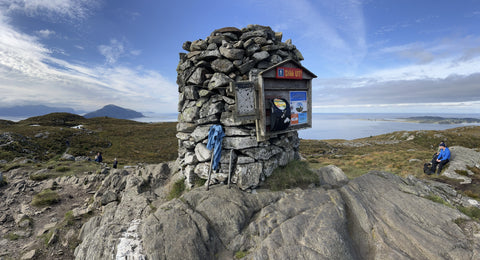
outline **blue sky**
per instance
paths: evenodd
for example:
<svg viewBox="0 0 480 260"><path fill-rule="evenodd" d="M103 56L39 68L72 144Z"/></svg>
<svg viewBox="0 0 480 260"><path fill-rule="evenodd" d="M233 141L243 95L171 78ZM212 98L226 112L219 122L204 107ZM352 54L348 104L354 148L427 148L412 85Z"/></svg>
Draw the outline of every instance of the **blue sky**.
<svg viewBox="0 0 480 260"><path fill-rule="evenodd" d="M176 69L183 42L206 38L215 29L230 26L243 28L250 24L268 25L276 32L283 32L283 41L290 38L306 59L301 63L319 77L313 81L313 100L314 112L363 112L480 113L480 0L438 1L408 0L368 0L364 1L342 0L331 1L287 0L204 1L104 0L0 0L0 106L35 104L70 107L77 110L92 111L110 103L143 112L167 113L176 112L178 97L176 81Z"/></svg>

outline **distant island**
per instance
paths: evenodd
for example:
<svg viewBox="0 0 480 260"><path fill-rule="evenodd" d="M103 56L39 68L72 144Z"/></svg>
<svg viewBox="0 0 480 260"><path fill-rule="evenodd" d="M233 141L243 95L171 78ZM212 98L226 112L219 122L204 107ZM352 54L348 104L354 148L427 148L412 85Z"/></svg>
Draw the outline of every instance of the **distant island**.
<svg viewBox="0 0 480 260"><path fill-rule="evenodd" d="M111 105L107 105L100 109L86 114L82 117L88 118L101 117L109 117L119 119L131 119L144 117L145 116L141 113L130 109L126 109L115 105L109 104Z"/></svg>
<svg viewBox="0 0 480 260"><path fill-rule="evenodd" d="M22 106L0 107L0 116L19 117L29 117L45 115L46 114L62 112L66 113L70 113L74 114L79 112L71 108L63 107L51 107L44 105L24 105Z"/></svg>
<svg viewBox="0 0 480 260"><path fill-rule="evenodd" d="M0 118L5 117L17 117L21 119L39 116L42 116L53 113L65 113L81 115L85 112L86 114L82 116L86 118L101 117L107 117L119 119L132 119L145 117L142 113L129 109L124 108L111 104L109 104L98 110L91 112L87 113L84 111L77 111L72 108L64 107L52 107L44 105L28 105L20 106L4 107L0 107Z"/></svg>
<svg viewBox="0 0 480 260"><path fill-rule="evenodd" d="M474 118L448 118L432 116L420 116L416 117L412 117L404 118L399 119L408 122L419 123L440 124L453 124L474 123L480 123L480 119Z"/></svg>

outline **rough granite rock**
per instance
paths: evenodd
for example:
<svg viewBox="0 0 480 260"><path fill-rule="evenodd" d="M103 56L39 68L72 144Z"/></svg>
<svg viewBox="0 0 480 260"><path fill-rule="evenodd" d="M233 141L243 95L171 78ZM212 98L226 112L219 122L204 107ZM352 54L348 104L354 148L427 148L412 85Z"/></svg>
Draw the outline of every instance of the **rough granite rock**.
<svg viewBox="0 0 480 260"><path fill-rule="evenodd" d="M474 174L467 167L480 167L480 153L474 150L459 146L454 146L449 148L451 152L451 161L447 165L446 170L442 174L449 178L462 180L462 183L466 184L472 182L471 178L467 176L461 175L455 171L466 171L470 175Z"/></svg>
<svg viewBox="0 0 480 260"><path fill-rule="evenodd" d="M123 176L116 182L104 180L105 186L126 182L120 203L113 202L105 206L103 214L92 218L83 227L80 236L83 241L76 250L76 259L97 259L115 256L138 259L233 259L236 252L246 252L246 259L430 259L478 259L480 255L480 225L454 208L424 198L433 195L444 198L453 205L458 202L458 194L445 184L419 180L411 176L405 179L386 172L372 172L345 183L341 188L325 189L323 187L303 190L297 189L275 192L263 190L247 193L235 187L228 189L226 185L214 185L207 191L202 187L187 192L181 198L165 202L164 198L152 196L148 189L138 189L144 185L138 175L142 170L138 169L133 173ZM159 184L161 168L153 168L148 173L158 172L149 182ZM320 172L337 171L332 167L327 167ZM155 207L148 207L149 202Z"/></svg>

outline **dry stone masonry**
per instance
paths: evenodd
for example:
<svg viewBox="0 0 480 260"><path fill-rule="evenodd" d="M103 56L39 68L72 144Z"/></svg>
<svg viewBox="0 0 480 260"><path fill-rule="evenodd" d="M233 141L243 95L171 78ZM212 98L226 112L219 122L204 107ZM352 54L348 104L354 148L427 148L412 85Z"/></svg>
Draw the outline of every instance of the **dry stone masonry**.
<svg viewBox="0 0 480 260"><path fill-rule="evenodd" d="M233 27L228 27L216 30L204 40L186 41L182 47L188 53L180 53L180 59L177 69L177 81L179 92L177 136L179 148L178 161L188 184L192 185L196 178L207 179L211 153L206 147L209 128L215 124L221 124L226 135L223 140L222 153L219 170L212 174L212 182L224 182L228 177L230 161L230 152L233 148L232 171L232 182L244 190L255 187L263 180L272 174L273 170L279 166L284 166L290 161L298 157L299 138L296 131L279 135L264 142L257 142L255 120L238 121L234 116L235 98L233 90L230 86L230 82L249 81L256 81L256 76L260 72L281 62L289 59L299 62L304 58L289 39L282 43L282 33L273 31L270 27L255 25L250 25L240 30Z"/></svg>

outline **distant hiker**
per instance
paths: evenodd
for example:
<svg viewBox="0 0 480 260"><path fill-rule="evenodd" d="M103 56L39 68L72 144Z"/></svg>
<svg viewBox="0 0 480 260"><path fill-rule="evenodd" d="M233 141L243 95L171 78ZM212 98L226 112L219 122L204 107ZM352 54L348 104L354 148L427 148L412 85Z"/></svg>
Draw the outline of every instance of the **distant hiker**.
<svg viewBox="0 0 480 260"><path fill-rule="evenodd" d="M98 152L95 158L95 161L101 163L103 160L102 156L100 152Z"/></svg>
<svg viewBox="0 0 480 260"><path fill-rule="evenodd" d="M434 174L436 171L438 176L441 173L443 166L449 162L451 154L449 149L443 141L439 145L439 152L435 155L434 156L431 162L432 164L431 170L430 170L429 174ZM438 165L438 169L437 171L437 167Z"/></svg>
<svg viewBox="0 0 480 260"><path fill-rule="evenodd" d="M118 164L117 158L115 158L113 162L113 168L116 169L117 168L117 164Z"/></svg>

